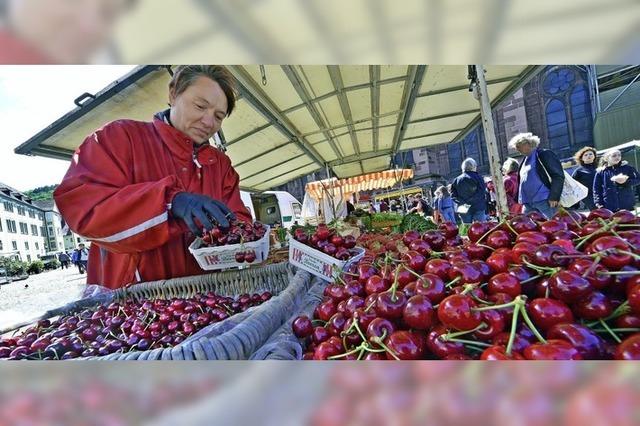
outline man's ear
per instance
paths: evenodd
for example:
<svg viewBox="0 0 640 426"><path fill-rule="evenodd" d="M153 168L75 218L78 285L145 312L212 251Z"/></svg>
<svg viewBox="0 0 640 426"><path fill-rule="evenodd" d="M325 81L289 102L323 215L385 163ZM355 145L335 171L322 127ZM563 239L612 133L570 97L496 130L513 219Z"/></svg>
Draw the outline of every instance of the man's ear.
<svg viewBox="0 0 640 426"><path fill-rule="evenodd" d="M175 88L170 88L169 93L169 104L171 107L174 103L176 98L175 92Z"/></svg>

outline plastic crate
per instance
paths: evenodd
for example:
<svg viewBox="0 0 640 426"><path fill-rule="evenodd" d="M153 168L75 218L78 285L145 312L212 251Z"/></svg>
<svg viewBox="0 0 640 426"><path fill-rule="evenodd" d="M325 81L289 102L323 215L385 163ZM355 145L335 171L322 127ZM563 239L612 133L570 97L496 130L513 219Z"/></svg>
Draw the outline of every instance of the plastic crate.
<svg viewBox="0 0 640 426"><path fill-rule="evenodd" d="M304 270L329 282L333 282L335 273L344 269L348 264L358 261L364 256L365 250L358 247L352 249L358 251L358 254L347 260L343 261L337 259L307 245L301 243L291 238L289 249L289 263L292 265Z"/></svg>
<svg viewBox="0 0 640 426"><path fill-rule="evenodd" d="M203 247L202 239L198 238L189 246L189 250L203 270L217 270L231 268L239 268L253 265L257 265L263 262L267 259L269 252L269 245L270 227L265 225L266 230L265 234L260 240L246 243L213 247ZM235 261L235 254L239 251L255 250L256 258L254 262L250 263L244 262L240 263Z"/></svg>

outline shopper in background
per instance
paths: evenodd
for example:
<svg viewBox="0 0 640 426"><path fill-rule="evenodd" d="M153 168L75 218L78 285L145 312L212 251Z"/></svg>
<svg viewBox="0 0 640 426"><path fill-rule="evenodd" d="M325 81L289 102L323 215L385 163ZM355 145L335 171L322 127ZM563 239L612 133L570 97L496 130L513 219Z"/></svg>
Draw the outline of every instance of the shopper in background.
<svg viewBox="0 0 640 426"><path fill-rule="evenodd" d="M573 178L588 188L588 193L587 197L580 201L583 208L589 211L595 209L595 204L593 194L593 186L595 177L597 170L597 163L596 161L597 153L594 147L584 147L577 152L574 156L575 161L579 166L572 174ZM572 207L577 208L581 205L579 203Z"/></svg>
<svg viewBox="0 0 640 426"><path fill-rule="evenodd" d="M564 183L564 171L560 162L556 155L550 150L540 148L540 139L531 133L521 133L514 136L509 143L509 147L516 150L524 156L520 164L518 173L519 179L518 202L523 205L524 214L535 210L541 213L549 219L555 214L559 206L559 202Z"/></svg>
<svg viewBox="0 0 640 426"><path fill-rule="evenodd" d="M453 199L458 205L458 212L461 216L463 223L470 223L474 221L483 221L486 219L488 195L486 185L483 179L477 172L477 163L471 158L467 158L461 163L462 174L455 178L451 186L451 195Z"/></svg>
<svg viewBox="0 0 640 426"><path fill-rule="evenodd" d="M380 212L388 212L389 210L389 206L386 201L386 200L383 199L380 203L379 206Z"/></svg>
<svg viewBox="0 0 640 426"><path fill-rule="evenodd" d="M509 212L513 214L518 214L522 213L522 205L518 203L518 189L519 185L518 172L519 165L518 161L512 158L507 158L504 163L502 170L504 177L504 184Z"/></svg>
<svg viewBox="0 0 640 426"><path fill-rule="evenodd" d="M452 199L446 186L441 186L436 189L435 195L434 210L439 220L437 221L442 223L447 222L456 223L454 204L453 199Z"/></svg>
<svg viewBox="0 0 640 426"><path fill-rule="evenodd" d="M622 160L621 152L616 149L605 152L602 158L602 165L598 168L594 178L593 191L594 200L596 207L601 208L603 207L615 212L622 209L633 210L635 206L635 201L634 186L640 184L640 176L637 170L626 162Z"/></svg>

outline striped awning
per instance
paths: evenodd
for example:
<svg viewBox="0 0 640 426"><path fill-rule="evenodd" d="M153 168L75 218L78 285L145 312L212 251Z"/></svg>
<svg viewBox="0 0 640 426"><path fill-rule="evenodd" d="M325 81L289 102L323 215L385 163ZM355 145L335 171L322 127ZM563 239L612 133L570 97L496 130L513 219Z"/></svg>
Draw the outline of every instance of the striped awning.
<svg viewBox="0 0 640 426"><path fill-rule="evenodd" d="M328 195L336 196L342 194L342 196L347 196L356 192L390 188L402 181L413 178L413 169L398 169L396 170L389 170L361 175L343 179L332 178L308 183L305 188L306 192L312 197L317 200L321 199Z"/></svg>

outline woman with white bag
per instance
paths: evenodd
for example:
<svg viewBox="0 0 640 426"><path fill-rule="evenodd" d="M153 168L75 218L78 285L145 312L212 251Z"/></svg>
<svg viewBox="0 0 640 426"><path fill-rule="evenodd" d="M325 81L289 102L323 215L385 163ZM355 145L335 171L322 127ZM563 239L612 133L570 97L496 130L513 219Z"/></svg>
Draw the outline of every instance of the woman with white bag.
<svg viewBox="0 0 640 426"><path fill-rule="evenodd" d="M509 143L509 147L516 150L525 156L521 161L518 171L519 178L518 203L522 204L524 213L535 211L542 213L545 217L550 218L555 214L559 206L565 180L565 173L557 156L550 150L539 148L540 139L531 133L520 133L512 138Z"/></svg>
<svg viewBox="0 0 640 426"><path fill-rule="evenodd" d="M629 210L633 210L635 206L635 197L634 186L640 184L640 175L636 169L625 161L620 161L623 159L619 150L615 149L607 152L603 155L601 166L596 173L594 181L593 191L595 204L600 208L604 207L614 212L624 209Z"/></svg>

